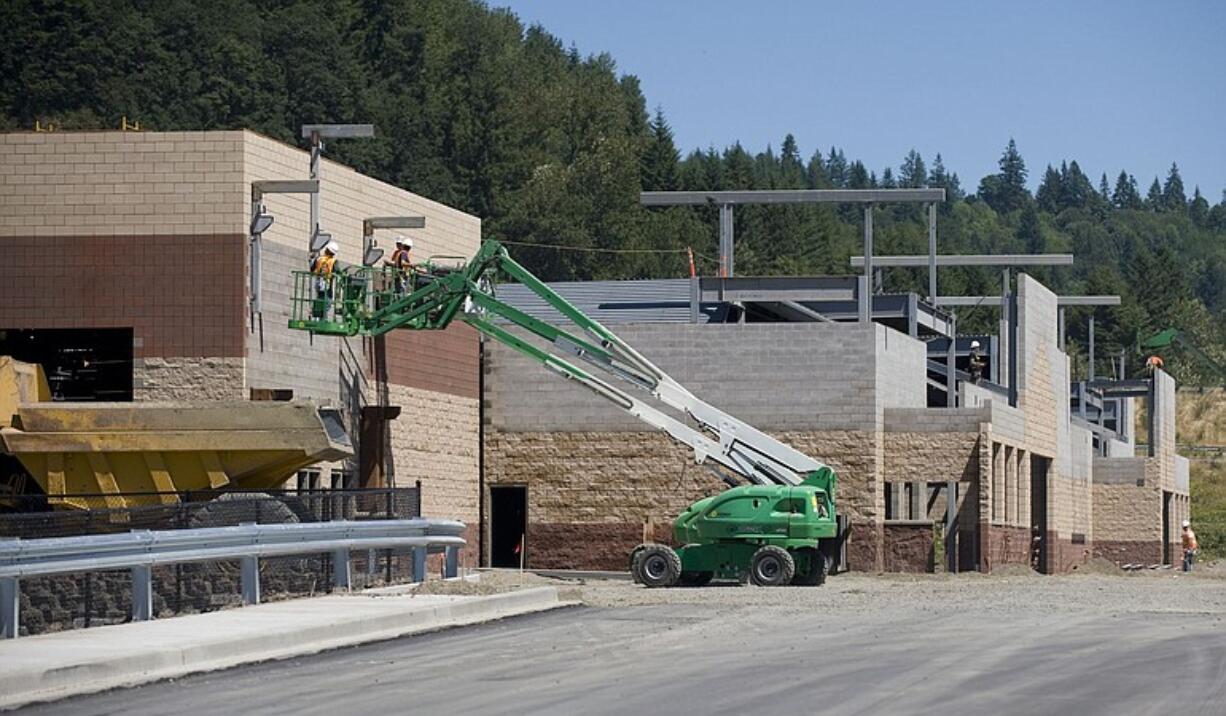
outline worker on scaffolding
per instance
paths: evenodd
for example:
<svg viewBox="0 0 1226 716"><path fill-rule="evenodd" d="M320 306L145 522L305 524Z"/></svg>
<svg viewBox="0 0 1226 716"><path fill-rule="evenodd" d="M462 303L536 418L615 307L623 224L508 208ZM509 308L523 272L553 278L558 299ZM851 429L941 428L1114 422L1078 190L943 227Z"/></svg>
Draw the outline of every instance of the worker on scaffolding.
<svg viewBox="0 0 1226 716"><path fill-rule="evenodd" d="M1182 536L1181 540L1183 551L1183 558L1182 567L1184 572L1191 572L1198 552L1198 544L1196 536L1191 527L1189 519L1182 522Z"/></svg>
<svg viewBox="0 0 1226 716"><path fill-rule="evenodd" d="M414 269L410 255L413 245L412 239L398 234L395 238L396 248L384 265L392 269L394 286L397 294L404 294L408 291L410 274Z"/></svg>
<svg viewBox="0 0 1226 716"><path fill-rule="evenodd" d="M977 340L972 340L970 347L970 353L968 369L971 382L975 384L979 383L982 377L986 363L985 359L981 350L981 343Z"/></svg>
<svg viewBox="0 0 1226 716"><path fill-rule="evenodd" d="M333 296L334 275L336 270L336 258L339 251L339 245L334 241L329 241L324 247L321 253L313 259L310 269L314 277L316 299L313 305L314 318L321 319L327 315L331 307Z"/></svg>

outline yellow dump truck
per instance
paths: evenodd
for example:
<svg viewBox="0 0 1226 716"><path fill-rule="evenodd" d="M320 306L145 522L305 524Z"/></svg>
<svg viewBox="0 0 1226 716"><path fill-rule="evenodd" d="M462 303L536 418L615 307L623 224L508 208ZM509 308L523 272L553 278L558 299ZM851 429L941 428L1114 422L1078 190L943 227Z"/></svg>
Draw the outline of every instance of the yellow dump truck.
<svg viewBox="0 0 1226 716"><path fill-rule="evenodd" d="M132 506L124 493L156 493L155 502L177 503L177 492L193 490L234 490L257 491L279 487L299 470L317 462L337 460L354 455L338 411L305 401L275 402L238 401L187 403L153 403L53 402L41 367L0 355L0 457L5 468L0 477L0 497L44 493L50 506L58 508L122 508ZM102 495L88 500L81 495Z"/></svg>

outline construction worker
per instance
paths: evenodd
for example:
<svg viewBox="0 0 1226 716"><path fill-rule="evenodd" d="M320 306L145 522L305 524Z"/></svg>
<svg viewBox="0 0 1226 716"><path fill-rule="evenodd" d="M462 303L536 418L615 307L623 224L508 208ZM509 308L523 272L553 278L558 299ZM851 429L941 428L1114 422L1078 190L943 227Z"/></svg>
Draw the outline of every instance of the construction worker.
<svg viewBox="0 0 1226 716"><path fill-rule="evenodd" d="M1159 355L1155 354L1149 357L1146 362L1146 368L1151 377L1155 370L1159 370L1164 368L1164 361Z"/></svg>
<svg viewBox="0 0 1226 716"><path fill-rule="evenodd" d="M1183 561L1182 565L1184 573L1192 571L1195 560L1198 553L1198 544L1196 536L1194 532L1191 528L1189 519L1182 522L1182 535Z"/></svg>
<svg viewBox="0 0 1226 716"><path fill-rule="evenodd" d="M384 265L393 268L395 287L397 293L405 293L408 287L408 277L413 268L411 261L410 254L413 244L412 239L398 234L395 238L396 248Z"/></svg>
<svg viewBox="0 0 1226 716"><path fill-rule="evenodd" d="M327 315L333 296L333 280L336 269L336 257L339 251L339 245L334 241L330 241L325 246L320 254L313 259L310 270L315 276L316 299L313 304L313 313L316 319L320 319Z"/></svg>
<svg viewBox="0 0 1226 716"><path fill-rule="evenodd" d="M982 377L985 365L985 360L981 350L981 346L979 340L972 340L970 348L970 354L968 370L970 377L972 383L978 384Z"/></svg>

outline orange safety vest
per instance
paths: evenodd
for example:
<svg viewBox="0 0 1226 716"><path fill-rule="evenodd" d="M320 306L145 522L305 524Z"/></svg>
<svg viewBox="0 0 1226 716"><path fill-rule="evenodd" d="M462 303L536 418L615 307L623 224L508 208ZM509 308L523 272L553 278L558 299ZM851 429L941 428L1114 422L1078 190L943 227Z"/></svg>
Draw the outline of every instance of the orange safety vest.
<svg viewBox="0 0 1226 716"><path fill-rule="evenodd" d="M1194 532L1190 529L1183 531L1182 540L1183 549L1188 550L1198 550L1198 543Z"/></svg>
<svg viewBox="0 0 1226 716"><path fill-rule="evenodd" d="M318 275L327 277L332 275L335 266L336 260L335 256L330 256L326 254L320 254L314 261L311 268L312 272Z"/></svg>
<svg viewBox="0 0 1226 716"><path fill-rule="evenodd" d="M411 267L410 252L408 249L397 248L393 253L390 260L391 265L396 268L404 270Z"/></svg>

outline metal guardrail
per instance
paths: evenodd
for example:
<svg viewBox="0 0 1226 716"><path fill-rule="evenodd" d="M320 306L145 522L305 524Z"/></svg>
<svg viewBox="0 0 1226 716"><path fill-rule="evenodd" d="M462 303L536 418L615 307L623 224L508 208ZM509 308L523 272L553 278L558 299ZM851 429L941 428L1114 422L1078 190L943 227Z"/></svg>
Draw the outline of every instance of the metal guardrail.
<svg viewBox="0 0 1226 716"><path fill-rule="evenodd" d="M331 553L333 560L333 577L336 587L347 589L351 586L350 551L399 548L413 551L413 582L424 580L428 552L445 553L445 576L454 577L458 570L458 555L465 542L461 535L466 525L454 520L420 519L396 520L259 525L253 524L225 527L159 531L142 530L119 534L28 540L14 539L0 540L0 638L15 638L19 632L20 578L130 568L133 586L132 621L153 619L153 595L152 570L154 566L236 559L241 560L241 590L244 605L260 602L259 558L300 554Z"/></svg>

